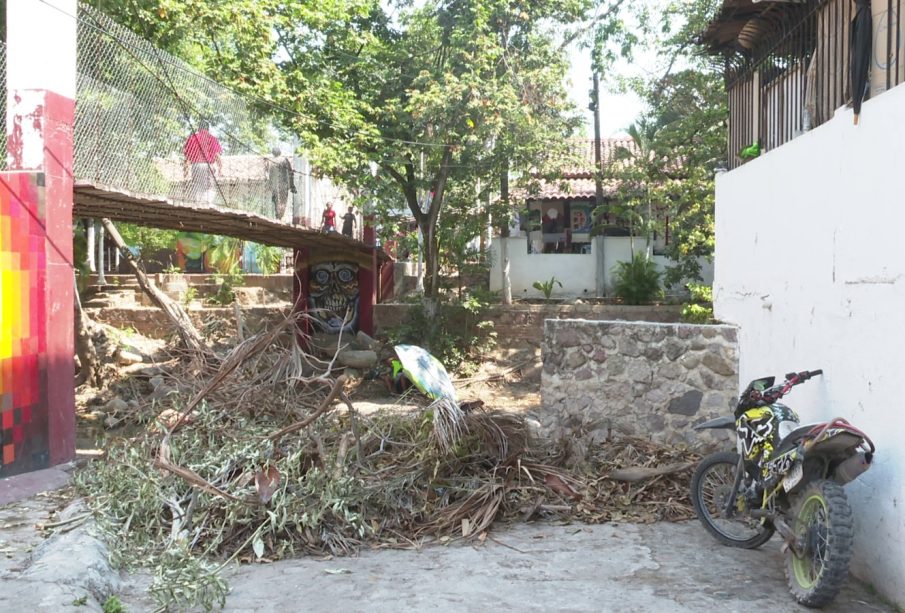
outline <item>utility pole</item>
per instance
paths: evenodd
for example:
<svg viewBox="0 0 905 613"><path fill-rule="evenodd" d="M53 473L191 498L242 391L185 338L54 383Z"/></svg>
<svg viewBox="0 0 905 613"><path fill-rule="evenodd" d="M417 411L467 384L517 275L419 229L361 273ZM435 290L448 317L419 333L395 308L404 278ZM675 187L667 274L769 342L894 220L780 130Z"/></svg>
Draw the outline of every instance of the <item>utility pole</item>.
<svg viewBox="0 0 905 613"><path fill-rule="evenodd" d="M506 213L504 216L500 225L500 260L502 276L502 303L505 305L512 305L512 297L510 271L510 256L508 250L509 228L511 216L511 212L509 208L509 161L508 158L504 161L500 176L500 190L501 200L505 208Z"/></svg>
<svg viewBox="0 0 905 613"><path fill-rule="evenodd" d="M593 75L593 84L592 97L589 107L594 112L594 131L595 135L594 146L595 170L594 174L595 180L595 216L601 212L603 205L601 132L600 123L599 85L599 76L596 68ZM596 276L596 291L597 297L604 297L606 292L605 283L605 229L602 229L598 240Z"/></svg>

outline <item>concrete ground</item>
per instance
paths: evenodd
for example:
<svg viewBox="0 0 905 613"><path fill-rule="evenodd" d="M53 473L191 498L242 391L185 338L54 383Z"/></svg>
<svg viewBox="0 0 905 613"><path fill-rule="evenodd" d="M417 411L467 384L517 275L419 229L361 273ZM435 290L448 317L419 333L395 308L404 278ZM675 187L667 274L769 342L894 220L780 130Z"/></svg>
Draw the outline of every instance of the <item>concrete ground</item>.
<svg viewBox="0 0 905 613"><path fill-rule="evenodd" d="M695 522L680 523L583 525L525 524L495 529L483 545L463 544L424 547L421 551L367 550L355 558L337 558L320 561L308 558L237 568L226 574L232 589L225 610L234 612L331 611L395 612L400 611L523 611L669 613L701 612L740 613L798 613L808 610L796 604L787 591L778 540L755 552L728 548L717 543ZM850 580L834 603L823 610L831 613L888 612L896 611L859 582ZM132 583L121 596L131 610L149 610L151 604Z"/></svg>
<svg viewBox="0 0 905 613"><path fill-rule="evenodd" d="M303 604L307 610L396 611L401 607L413 610L453 610L675 612L758 612L784 613L803 610L787 593L777 541L759 551L734 550L717 544L696 522L647 524L613 524L594 526L576 525L524 524L493 532L493 538L480 547L464 545L429 547L419 551L367 551L356 559L337 559L321 562L305 559L241 570L229 579L233 589L226 608L230 611L285 611ZM828 612L894 611L852 580ZM350 573L333 574L342 569Z"/></svg>
<svg viewBox="0 0 905 613"><path fill-rule="evenodd" d="M420 550L366 550L356 557L324 559L307 558L235 567L225 573L231 587L225 611L341 611L394 612L398 610L429 611L535 611L654 612L787 613L807 611L794 602L787 591L778 539L753 552L721 546L695 521L678 523L600 525L537 523L495 527L483 542L426 545ZM49 511L61 505L52 495L44 494L0 507L0 578L0 612L73 611L100 611L103 600L115 593L130 612L155 610L155 605L146 593L148 575L120 575L109 568L106 551L90 523L81 522L86 509L77 501L58 514ZM852 578L832 605L823 610L833 613L898 611ZM59 525L50 538L44 540L48 525Z"/></svg>

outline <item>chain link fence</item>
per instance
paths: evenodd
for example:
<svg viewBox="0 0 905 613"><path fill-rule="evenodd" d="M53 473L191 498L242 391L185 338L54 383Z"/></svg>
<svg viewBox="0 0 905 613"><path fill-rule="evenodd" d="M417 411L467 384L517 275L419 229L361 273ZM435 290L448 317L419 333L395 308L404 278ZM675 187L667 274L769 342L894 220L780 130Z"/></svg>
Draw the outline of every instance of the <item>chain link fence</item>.
<svg viewBox="0 0 905 613"><path fill-rule="evenodd" d="M272 156L271 147L281 139L268 117L255 112L242 98L166 52L160 50L90 6L79 5L77 29L77 83L74 166L76 180L141 195L163 197L198 204L235 208L290 222L293 204L286 170L290 171L296 185L303 183L301 173ZM205 127L216 140L217 145L199 130ZM221 150L219 162L213 154L219 146Z"/></svg>

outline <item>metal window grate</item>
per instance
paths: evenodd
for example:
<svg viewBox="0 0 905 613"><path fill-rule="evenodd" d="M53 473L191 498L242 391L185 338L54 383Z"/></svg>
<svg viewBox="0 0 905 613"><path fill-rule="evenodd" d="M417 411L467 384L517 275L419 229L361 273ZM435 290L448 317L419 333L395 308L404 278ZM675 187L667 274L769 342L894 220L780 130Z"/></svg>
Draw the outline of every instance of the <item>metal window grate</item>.
<svg viewBox="0 0 905 613"><path fill-rule="evenodd" d="M729 96L729 167L734 168L745 162L738 155L742 149L758 141L762 152L777 147L830 119L837 109L851 100L849 80L850 62L849 32L855 9L850 0L812 0L787 7L781 17L770 22L752 51L728 54L724 57L727 88ZM882 0L873 2L873 45L868 97L877 95L905 81L905 27L901 15L905 0Z"/></svg>

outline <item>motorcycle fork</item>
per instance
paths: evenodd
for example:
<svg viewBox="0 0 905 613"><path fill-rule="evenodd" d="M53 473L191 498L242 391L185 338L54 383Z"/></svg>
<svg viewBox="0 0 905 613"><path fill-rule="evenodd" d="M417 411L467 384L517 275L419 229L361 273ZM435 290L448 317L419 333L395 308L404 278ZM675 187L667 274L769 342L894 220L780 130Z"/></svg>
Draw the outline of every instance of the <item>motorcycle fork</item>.
<svg viewBox="0 0 905 613"><path fill-rule="evenodd" d="M744 459L740 456L736 471L734 483L730 493L727 499L725 508L723 510L724 515L727 519L733 517L736 510L736 505L739 487L740 487L745 470L744 465Z"/></svg>

